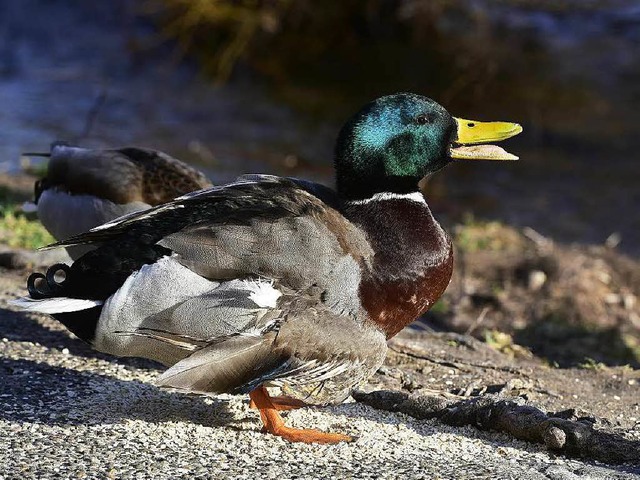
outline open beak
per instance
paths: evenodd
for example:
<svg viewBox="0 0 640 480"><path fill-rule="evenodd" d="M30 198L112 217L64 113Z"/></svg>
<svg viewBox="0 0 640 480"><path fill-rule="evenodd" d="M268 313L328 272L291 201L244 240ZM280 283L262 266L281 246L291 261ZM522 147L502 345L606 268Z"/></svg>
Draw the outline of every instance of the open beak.
<svg viewBox="0 0 640 480"><path fill-rule="evenodd" d="M450 148L450 157L455 159L474 160L518 160L518 157L507 152L499 146L486 144L490 142L505 140L518 134L523 131L522 127L516 123L504 122L481 122L459 118L455 118L457 125L457 137Z"/></svg>

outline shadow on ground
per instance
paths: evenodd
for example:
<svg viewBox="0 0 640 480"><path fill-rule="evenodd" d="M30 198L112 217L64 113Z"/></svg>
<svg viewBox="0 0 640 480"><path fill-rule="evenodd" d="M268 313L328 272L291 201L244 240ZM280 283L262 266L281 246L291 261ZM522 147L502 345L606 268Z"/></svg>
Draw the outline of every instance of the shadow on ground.
<svg viewBox="0 0 640 480"><path fill-rule="evenodd" d="M163 366L156 362L149 360L137 358L120 358L98 352L94 350L87 344L72 335L61 327L61 329L50 328L38 320L38 315L24 312L18 312L6 309L0 307L0 338L6 338L10 341L27 342L37 343L45 347L61 350L65 348L73 355L89 358L96 358L114 363L136 367L157 370L164 370ZM46 322L55 325L55 320L47 319Z"/></svg>
<svg viewBox="0 0 640 480"><path fill-rule="evenodd" d="M515 333L513 337L514 342L530 349L533 354L563 368L579 365L601 364L611 366L628 365L635 369L640 368L640 363L637 348L630 347L629 334L618 327L600 328L592 328L582 325L574 325L564 322L542 321L535 324L531 324Z"/></svg>
<svg viewBox="0 0 640 480"><path fill-rule="evenodd" d="M209 427L238 423L229 411L227 402L215 398L182 394L164 390L137 380L121 380L106 375L85 371L80 371L22 359L16 360L1 358L0 363L1 407L0 418L12 422L44 423L50 425L88 425L120 423L124 420L141 420L152 423L183 421Z"/></svg>

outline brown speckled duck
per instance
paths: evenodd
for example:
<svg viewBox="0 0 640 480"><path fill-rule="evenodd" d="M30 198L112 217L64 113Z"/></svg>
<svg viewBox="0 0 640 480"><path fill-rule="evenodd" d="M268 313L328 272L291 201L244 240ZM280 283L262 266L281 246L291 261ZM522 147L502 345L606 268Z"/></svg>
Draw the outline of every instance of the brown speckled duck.
<svg viewBox="0 0 640 480"><path fill-rule="evenodd" d="M395 94L372 101L346 123L338 137L335 159L337 191L300 180L261 175L242 177L236 182L190 194L142 212L135 212L55 245L90 245L97 247L70 265L53 265L45 274L33 273L27 282L31 298L18 301L27 309L49 313L97 350L115 355L151 358L170 367L158 378L159 385L191 392L249 394L252 406L258 409L266 431L293 441L329 443L352 440L347 435L286 427L277 410L341 400L376 371L386 355L386 341L434 304L448 285L452 271L452 248L450 239L432 215L417 185L420 179L458 158L506 160L517 159L500 148L482 143L508 138L522 131L520 125L502 122L482 123L454 118L435 101L413 94ZM272 396L266 387L280 387L283 396Z"/></svg>
<svg viewBox="0 0 640 480"><path fill-rule="evenodd" d="M135 147L102 150L76 147L56 141L48 154L30 154L50 157L46 177L35 183L35 201L39 218L47 230L58 240L64 240L123 215L165 203L181 195L212 185L203 173L160 151ZM72 258L76 259L90 249L83 247L71 247L67 250Z"/></svg>

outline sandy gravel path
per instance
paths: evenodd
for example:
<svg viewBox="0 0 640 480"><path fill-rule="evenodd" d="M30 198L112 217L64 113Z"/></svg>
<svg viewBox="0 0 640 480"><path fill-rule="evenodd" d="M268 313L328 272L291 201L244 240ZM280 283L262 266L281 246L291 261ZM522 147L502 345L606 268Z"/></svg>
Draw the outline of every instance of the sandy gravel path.
<svg viewBox="0 0 640 480"><path fill-rule="evenodd" d="M96 354L46 316L11 312L2 299L0 306L0 479L59 478L323 478L446 478L591 479L640 478L632 466L608 467L552 455L541 446L515 441L501 434L481 432L472 427L452 428L435 421L421 421L399 414L378 411L358 403L290 412L287 417L288 424L349 433L357 437L355 443L330 446L291 444L261 433L257 413L248 409L247 398L231 396L209 398L185 395L158 389L152 383L158 371L153 364L136 360L117 360ZM17 274L7 275L0 284L4 300L21 291Z"/></svg>

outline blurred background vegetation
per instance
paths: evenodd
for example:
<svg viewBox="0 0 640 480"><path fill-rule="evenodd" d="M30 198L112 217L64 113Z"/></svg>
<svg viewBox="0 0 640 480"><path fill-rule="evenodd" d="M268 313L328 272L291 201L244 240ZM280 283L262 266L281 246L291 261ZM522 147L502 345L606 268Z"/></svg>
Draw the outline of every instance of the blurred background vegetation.
<svg viewBox="0 0 640 480"><path fill-rule="evenodd" d="M621 249L640 254L640 221L640 216L630 211L628 204L640 204L640 194L631 177L638 174L637 160L640 128L640 69L640 4L624 0L348 0L337 4L302 0L148 0L138 12L153 22L160 39L167 39L175 59L193 60L199 70L216 83L265 85L272 99L293 107L302 117L326 120L336 126L363 103L380 95L400 91L415 91L435 98L453 112L469 118L517 120L525 124L526 134L513 141L528 164L516 169L494 166L459 165L452 178L437 177L430 187L432 201L446 203L447 194L465 202L461 209L446 204L445 208L457 221L471 208L477 214L537 228L564 241L603 242L613 234L622 239ZM329 150L318 150L324 159L299 151L289 155L284 163L306 172L329 163ZM504 207L505 196L522 191L524 198L509 198L513 208ZM624 211L626 215L612 219L611 210ZM552 217L541 211L556 210Z"/></svg>
<svg viewBox="0 0 640 480"><path fill-rule="evenodd" d="M159 26L161 34L176 41L178 55L195 58L203 71L219 82L228 82L236 71L246 67L269 81L281 97L297 107L342 116L382 92L413 91L425 92L453 110L498 113L515 115L537 127L552 127L561 131L584 129L586 125L575 126L575 118L585 113L596 116L587 128L591 134L604 135L629 131L627 119L611 115L617 99L611 93L603 95L607 82L596 72L585 75L579 66L586 58L560 57L565 35L584 45L573 53L586 53L594 62L607 53L608 34L598 35L597 17L624 6L625 2L577 0L493 0L348 0L338 4L304 0L151 0L144 9ZM613 120L603 124L596 121L607 115ZM626 28L622 17L615 28ZM639 75L637 64L628 75ZM581 17L586 26L574 25ZM546 34L555 37L549 46ZM592 21L593 32L585 32Z"/></svg>

